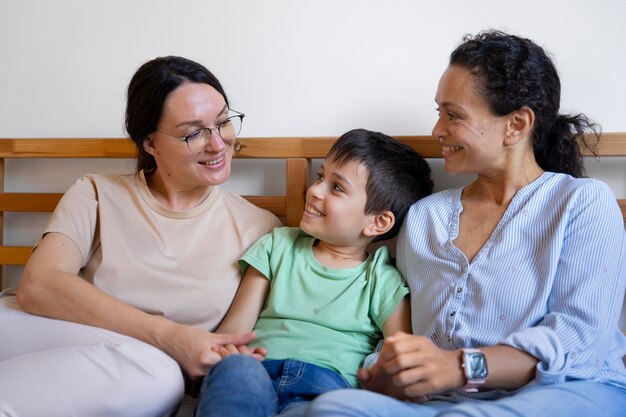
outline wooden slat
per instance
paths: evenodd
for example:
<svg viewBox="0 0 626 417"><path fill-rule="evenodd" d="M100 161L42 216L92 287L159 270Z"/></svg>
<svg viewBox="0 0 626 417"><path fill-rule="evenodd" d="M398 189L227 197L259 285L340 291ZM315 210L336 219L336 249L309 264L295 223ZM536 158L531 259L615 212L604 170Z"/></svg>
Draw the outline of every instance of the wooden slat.
<svg viewBox="0 0 626 417"><path fill-rule="evenodd" d="M32 251L32 247L16 246L0 246L0 265L24 265L30 256ZM286 209L285 196L243 196L250 202L258 206L268 210L277 216L286 216ZM29 211L52 211L55 207L38 207L35 205L30 205L31 210L21 209L22 212ZM60 198L61 194L48 194L48 196L57 196ZM53 200L50 200L49 204L53 204ZM32 196L37 194L28 194ZM58 198L55 200L58 202ZM0 280L0 286L2 281Z"/></svg>
<svg viewBox="0 0 626 417"><path fill-rule="evenodd" d="M61 193L0 193L0 212L8 211L21 212L52 212L58 203L63 194Z"/></svg>
<svg viewBox="0 0 626 417"><path fill-rule="evenodd" d="M11 158L131 158L135 157L135 148L133 143L129 139L115 138L91 138L87 139L0 139L0 157Z"/></svg>
<svg viewBox="0 0 626 417"><path fill-rule="evenodd" d="M63 194L61 193L0 193L0 216L2 216L2 212L52 212L58 203ZM286 203L286 196L242 196L252 203L260 207L268 210L277 216L281 217L286 216L287 210L286 206L293 203ZM626 221L626 199L618 199L618 203L620 207L625 223ZM303 211L303 206L295 210L300 213ZM302 185L293 185L299 187ZM300 173L297 177L301 177Z"/></svg>
<svg viewBox="0 0 626 417"><path fill-rule="evenodd" d="M626 222L626 199L618 199L617 201L620 207L625 224Z"/></svg>
<svg viewBox="0 0 626 417"><path fill-rule="evenodd" d="M252 203L271 212L278 217L282 217L286 216L286 196L242 196L247 200Z"/></svg>
<svg viewBox="0 0 626 417"><path fill-rule="evenodd" d="M130 140L122 138L30 139L19 139L8 138L0 140L0 158L135 158L134 144ZM254 158L273 159L296 158L324 158L328 150L335 141L337 137L272 137L266 138L259 137L255 138L242 138L238 139L241 145L240 151L235 153L235 158ZM398 136L399 140L412 146L425 157L439 157L441 148L437 140L430 136Z"/></svg>
<svg viewBox="0 0 626 417"><path fill-rule="evenodd" d="M0 246L0 265L24 265L30 256L32 251L32 247L16 246Z"/></svg>
<svg viewBox="0 0 626 417"><path fill-rule="evenodd" d="M316 138L308 137L259 138L242 138L238 139L241 145L240 151L236 153L236 158L266 158L270 159L299 158L323 158L326 154L328 150L337 138L335 137L320 137Z"/></svg>
<svg viewBox="0 0 626 417"><path fill-rule="evenodd" d="M597 151L598 156L626 156L626 132L610 132L608 133L603 133L601 136ZM591 155L589 152L583 151L583 155L587 156Z"/></svg>
<svg viewBox="0 0 626 417"><path fill-rule="evenodd" d="M287 212L285 218L285 224L288 226L298 226L302 217L304 211L306 191L308 186L311 160L304 158L289 158L286 164L286 193L287 197L286 204Z"/></svg>
<svg viewBox="0 0 626 417"><path fill-rule="evenodd" d="M0 246L0 265L23 265L26 263L32 252L32 247L16 246ZM622 204L622 209L624 214L626 215L625 211L626 207Z"/></svg>
<svg viewBox="0 0 626 417"><path fill-rule="evenodd" d="M63 195L62 193L0 193L0 212L52 212ZM242 196L249 201L258 206L268 210L278 216L285 216L285 196Z"/></svg>
<svg viewBox="0 0 626 417"><path fill-rule="evenodd" d="M0 140L0 158L132 158L136 157L134 145L129 139L122 138L28 139L5 138ZM241 144L241 150L235 153L235 158L256 158L273 159L296 158L323 158L337 137L251 137L238 139ZM415 135L413 136L395 136L398 140L411 146L426 158L437 158L441 156L441 148L436 138L428 135ZM610 132L603 134L597 149L598 156L626 156L626 132Z"/></svg>

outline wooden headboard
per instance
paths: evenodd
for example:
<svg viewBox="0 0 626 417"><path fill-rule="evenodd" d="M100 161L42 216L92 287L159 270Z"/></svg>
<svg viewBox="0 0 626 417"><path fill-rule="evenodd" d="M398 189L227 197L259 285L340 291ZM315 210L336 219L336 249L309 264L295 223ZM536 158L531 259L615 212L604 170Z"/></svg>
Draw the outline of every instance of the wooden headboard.
<svg viewBox="0 0 626 417"><path fill-rule="evenodd" d="M6 138L0 140L0 239L3 239L4 219L4 212L52 212L63 194L57 193L36 193L4 192L5 174L5 159L18 158L135 158L134 144L130 140L118 138L108 139L77 138L49 139L18 139ZM336 137L274 137L272 138L239 138L240 148L235 153L235 158L269 159L286 160L285 195L264 196L256 195L244 196L251 202L270 211L283 218L286 225L298 225L304 208L305 191L308 185L311 159L323 159ZM398 140L411 146L426 158L441 158L441 148L437 140L431 136L397 136ZM626 156L626 133L604 133L597 150L599 156ZM24 265L30 256L31 246L12 246L2 244L0 248L0 265ZM618 199L622 214L626 222L626 199ZM0 288L2 288L2 277L0 269Z"/></svg>

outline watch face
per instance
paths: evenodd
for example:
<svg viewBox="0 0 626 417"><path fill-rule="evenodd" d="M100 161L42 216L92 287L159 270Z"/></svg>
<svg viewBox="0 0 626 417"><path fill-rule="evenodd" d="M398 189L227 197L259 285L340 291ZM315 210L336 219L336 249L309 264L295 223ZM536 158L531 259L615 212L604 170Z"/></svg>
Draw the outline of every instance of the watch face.
<svg viewBox="0 0 626 417"><path fill-rule="evenodd" d="M468 379L485 379L488 375L488 371L487 366L486 359L484 354L480 352L473 353L466 353L466 362L468 377Z"/></svg>

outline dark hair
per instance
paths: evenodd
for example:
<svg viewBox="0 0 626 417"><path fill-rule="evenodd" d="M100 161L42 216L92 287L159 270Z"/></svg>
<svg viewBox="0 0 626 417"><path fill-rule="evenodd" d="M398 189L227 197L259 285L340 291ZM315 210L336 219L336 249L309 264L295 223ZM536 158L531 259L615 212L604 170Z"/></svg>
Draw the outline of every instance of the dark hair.
<svg viewBox="0 0 626 417"><path fill-rule="evenodd" d="M468 69L476 78L475 86L478 94L486 100L495 114L502 116L526 106L534 111L535 119L532 136L535 159L541 168L546 171L566 173L576 177L583 177L584 169L580 146L586 147L595 156L595 145L599 139L600 129L583 114L571 115L559 115L561 87L559 76L553 63L544 50L532 41L498 31L486 31L475 36L467 35L462 44L453 51L450 57L450 65L456 65ZM591 144L585 137L585 131L592 131L596 140Z"/></svg>
<svg viewBox="0 0 626 417"><path fill-rule="evenodd" d="M147 136L156 130L162 114L164 103L170 93L183 84L188 83L202 83L210 85L220 93L228 106L228 99L218 79L204 66L191 60L175 56L168 56L156 58L143 64L132 77L128 87L125 123L126 130L137 148L137 171L143 170L150 171L156 168L154 157L144 150L143 143Z"/></svg>
<svg viewBox="0 0 626 417"><path fill-rule="evenodd" d="M387 210L391 211L395 217L395 223L392 229L383 235L377 237L374 241L389 239L397 235L408 209L415 201L432 193L433 187L431 176L431 170L427 162L414 150L410 146L403 144L384 134L363 129L356 129L343 134L333 145L325 157L341 165L352 161L356 161L363 164L367 170L366 190L367 198L365 209L366 214L381 213Z"/></svg>

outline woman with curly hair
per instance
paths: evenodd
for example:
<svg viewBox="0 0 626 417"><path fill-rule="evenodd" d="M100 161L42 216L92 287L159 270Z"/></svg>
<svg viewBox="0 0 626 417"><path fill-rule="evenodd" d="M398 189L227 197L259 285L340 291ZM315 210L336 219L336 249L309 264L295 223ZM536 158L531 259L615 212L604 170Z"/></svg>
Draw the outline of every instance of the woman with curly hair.
<svg viewBox="0 0 626 417"><path fill-rule="evenodd" d="M450 63L440 79L435 99L440 116L432 131L440 141L448 174L476 174L476 179L465 187L442 191L416 202L410 209L398 239L398 266L411 290L412 334L398 334L386 340L375 365L360 371L361 385L371 391L337 391L323 395L313 402L308 416L498 416L623 416L626 409L626 370L622 359L626 351L626 339L617 326L626 283L626 240L620 210L607 184L584 177L580 145L587 146L582 133L597 131L584 115L560 115L560 81L554 65L543 49L530 40L492 30L467 39L451 54Z"/></svg>

